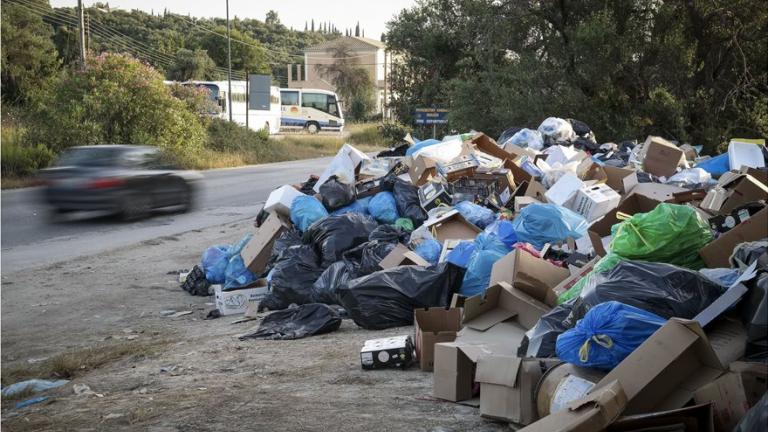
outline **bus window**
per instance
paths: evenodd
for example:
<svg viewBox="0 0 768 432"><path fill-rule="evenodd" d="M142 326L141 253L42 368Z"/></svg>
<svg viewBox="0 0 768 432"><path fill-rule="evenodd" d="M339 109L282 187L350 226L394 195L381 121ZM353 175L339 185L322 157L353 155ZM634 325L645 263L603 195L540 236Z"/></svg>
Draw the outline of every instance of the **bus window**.
<svg viewBox="0 0 768 432"><path fill-rule="evenodd" d="M299 93L295 91L281 91L281 105L286 106L299 106Z"/></svg>
<svg viewBox="0 0 768 432"><path fill-rule="evenodd" d="M336 100L334 96L328 96L328 114L329 114L336 117L340 117L338 109Z"/></svg>
<svg viewBox="0 0 768 432"><path fill-rule="evenodd" d="M312 93L305 93L302 94L302 106L308 108L313 108L334 115L338 114L335 98L326 94Z"/></svg>

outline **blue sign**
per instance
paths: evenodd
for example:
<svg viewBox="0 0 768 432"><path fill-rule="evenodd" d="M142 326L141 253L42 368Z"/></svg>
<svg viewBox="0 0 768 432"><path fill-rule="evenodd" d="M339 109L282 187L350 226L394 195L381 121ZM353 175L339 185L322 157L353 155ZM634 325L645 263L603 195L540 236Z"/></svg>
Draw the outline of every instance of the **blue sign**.
<svg viewBox="0 0 768 432"><path fill-rule="evenodd" d="M415 108L415 125L425 125L444 124L448 123L447 117L449 110L441 108Z"/></svg>

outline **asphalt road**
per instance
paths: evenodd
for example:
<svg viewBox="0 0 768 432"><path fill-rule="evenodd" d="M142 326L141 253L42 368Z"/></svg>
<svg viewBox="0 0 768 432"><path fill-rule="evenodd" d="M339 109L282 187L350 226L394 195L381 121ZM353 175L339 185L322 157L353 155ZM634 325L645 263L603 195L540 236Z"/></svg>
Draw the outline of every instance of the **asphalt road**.
<svg viewBox="0 0 768 432"><path fill-rule="evenodd" d="M35 188L1 191L1 208L0 243L2 250L0 257L3 273L51 264L70 259L165 236L240 220L254 218L271 190L284 184L303 182L311 173L320 174L332 158L321 158L244 167L240 168L205 171L195 210L185 214L160 214L148 219L131 223L122 223L115 218L84 213L75 215L64 222L50 223L45 206L40 199L40 190Z"/></svg>

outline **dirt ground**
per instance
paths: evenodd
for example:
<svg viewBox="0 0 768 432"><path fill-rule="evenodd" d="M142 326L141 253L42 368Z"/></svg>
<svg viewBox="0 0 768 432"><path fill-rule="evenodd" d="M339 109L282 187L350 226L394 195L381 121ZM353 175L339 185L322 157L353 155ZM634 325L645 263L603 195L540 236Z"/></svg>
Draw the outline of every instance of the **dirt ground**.
<svg viewBox="0 0 768 432"><path fill-rule="evenodd" d="M189 232L47 267L15 272L5 268L2 275L2 350L3 386L10 384L13 370L16 374L46 369L40 365L63 366L53 360L62 353L80 353L92 348L120 347L119 356L97 366L72 366L74 378L65 386L44 393L50 400L18 410L13 407L18 400L2 399L2 430L95 430L204 431L234 430L307 431L484 431L509 430L509 426L481 419L477 409L432 398L432 376L413 367L407 370L362 371L358 351L366 339L412 333L412 326L375 332L361 329L346 319L338 332L294 341L239 341L236 336L257 325L258 321L233 325L234 317L204 320L211 298L192 297L179 288L174 270L192 268L207 245L235 242L251 228L250 220L238 223ZM75 395L74 385L87 384L96 395ZM165 317L161 310L194 311L186 316Z"/></svg>

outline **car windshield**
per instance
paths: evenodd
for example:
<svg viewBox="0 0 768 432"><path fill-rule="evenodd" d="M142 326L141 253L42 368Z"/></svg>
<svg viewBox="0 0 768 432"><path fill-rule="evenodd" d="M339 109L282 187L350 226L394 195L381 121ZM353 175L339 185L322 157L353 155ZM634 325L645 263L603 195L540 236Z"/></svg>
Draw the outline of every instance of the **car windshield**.
<svg viewBox="0 0 768 432"><path fill-rule="evenodd" d="M65 151L61 156L56 164L58 166L77 166L100 167L111 166L115 165L122 150L112 147L90 147L86 148L75 148Z"/></svg>

